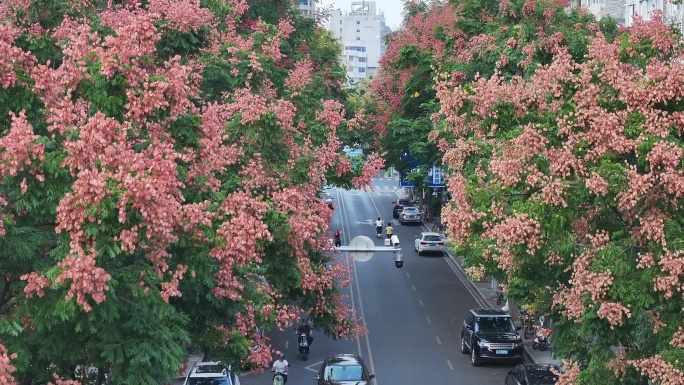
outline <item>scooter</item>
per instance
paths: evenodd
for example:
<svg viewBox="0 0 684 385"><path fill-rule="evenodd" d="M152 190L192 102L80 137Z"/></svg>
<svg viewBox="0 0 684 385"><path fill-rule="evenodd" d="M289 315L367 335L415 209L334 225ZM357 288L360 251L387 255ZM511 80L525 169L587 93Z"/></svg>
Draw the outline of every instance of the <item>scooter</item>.
<svg viewBox="0 0 684 385"><path fill-rule="evenodd" d="M549 337L551 333L551 331L549 331L548 335L543 335L538 333L533 342L532 347L535 349L539 349L540 351L544 351L548 349L550 346Z"/></svg>
<svg viewBox="0 0 684 385"><path fill-rule="evenodd" d="M299 346L299 350L300 356L302 360L306 360L309 353L309 348L308 337L306 333L301 333L298 338Z"/></svg>
<svg viewBox="0 0 684 385"><path fill-rule="evenodd" d="M276 372L273 378L273 385L285 385L283 374L284 373L278 372Z"/></svg>
<svg viewBox="0 0 684 385"><path fill-rule="evenodd" d="M333 201L334 197L328 196L326 200L326 202L328 206L331 210L335 210L334 209Z"/></svg>
<svg viewBox="0 0 684 385"><path fill-rule="evenodd" d="M376 226L376 237L380 238L382 235L382 226Z"/></svg>

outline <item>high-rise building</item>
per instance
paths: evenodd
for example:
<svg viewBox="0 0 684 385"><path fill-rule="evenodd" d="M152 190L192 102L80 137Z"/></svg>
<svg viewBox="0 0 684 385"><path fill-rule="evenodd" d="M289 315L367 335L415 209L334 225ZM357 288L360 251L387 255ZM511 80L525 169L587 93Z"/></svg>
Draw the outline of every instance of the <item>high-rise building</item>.
<svg viewBox="0 0 684 385"><path fill-rule="evenodd" d="M315 0L295 0L296 4L298 1L298 6L301 13L306 16L310 17L314 17L316 9L315 4Z"/></svg>
<svg viewBox="0 0 684 385"><path fill-rule="evenodd" d="M347 75L350 85L354 84L375 74L379 67L379 62L385 51L385 37L392 31L385 23L384 13L378 13L375 1L351 1L351 12L344 12L340 9L334 10L331 15L328 29L338 38L343 47L343 64L347 71Z"/></svg>

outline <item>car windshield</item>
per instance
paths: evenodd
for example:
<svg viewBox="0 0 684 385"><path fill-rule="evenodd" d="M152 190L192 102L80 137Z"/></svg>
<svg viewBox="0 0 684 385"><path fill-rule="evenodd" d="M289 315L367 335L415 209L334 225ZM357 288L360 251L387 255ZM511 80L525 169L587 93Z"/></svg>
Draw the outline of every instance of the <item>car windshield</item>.
<svg viewBox="0 0 684 385"><path fill-rule="evenodd" d="M512 333L516 332L516 328L511 318L509 317L477 317L475 325L475 332L491 333L500 332Z"/></svg>
<svg viewBox="0 0 684 385"><path fill-rule="evenodd" d="M363 371L361 365L330 365L325 368L324 379L326 381L359 381L363 380Z"/></svg>
<svg viewBox="0 0 684 385"><path fill-rule="evenodd" d="M230 385L228 378L224 377L219 378L218 377L214 378L189 378L187 384L188 385Z"/></svg>
<svg viewBox="0 0 684 385"><path fill-rule="evenodd" d="M411 213L413 214L414 213L418 212L418 209L416 208L410 207L406 207L405 209L404 207L404 212Z"/></svg>
<svg viewBox="0 0 684 385"><path fill-rule="evenodd" d="M428 235L424 236L424 241L431 241L438 242L442 240L440 236L436 235Z"/></svg>

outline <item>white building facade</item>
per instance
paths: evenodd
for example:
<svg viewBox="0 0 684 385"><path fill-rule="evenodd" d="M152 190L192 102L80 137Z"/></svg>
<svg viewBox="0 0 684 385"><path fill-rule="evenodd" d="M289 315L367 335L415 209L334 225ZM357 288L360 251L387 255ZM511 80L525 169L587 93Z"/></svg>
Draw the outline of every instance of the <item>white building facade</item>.
<svg viewBox="0 0 684 385"><path fill-rule="evenodd" d="M593 14L597 20L605 16L611 16L618 24L623 25L625 21L625 4L626 0L571 0L571 7L584 8Z"/></svg>
<svg viewBox="0 0 684 385"><path fill-rule="evenodd" d="M303 16L304 15L310 17L314 17L316 12L315 2L317 2L314 0L295 0L298 5L299 9Z"/></svg>
<svg viewBox="0 0 684 385"><path fill-rule="evenodd" d="M625 25L629 26L633 23L634 16L638 15L645 20L649 20L653 11L658 10L663 12L662 16L665 23L674 27L682 31L683 8L682 4L674 4L673 1L663 0L625 0Z"/></svg>
<svg viewBox="0 0 684 385"><path fill-rule="evenodd" d="M336 36L343 46L342 64L346 67L348 80L351 85L368 78L377 72L380 60L385 52L385 38L391 31L385 24L384 13L378 13L375 1L352 1L350 12L344 12L340 9L334 10L331 15L328 29Z"/></svg>

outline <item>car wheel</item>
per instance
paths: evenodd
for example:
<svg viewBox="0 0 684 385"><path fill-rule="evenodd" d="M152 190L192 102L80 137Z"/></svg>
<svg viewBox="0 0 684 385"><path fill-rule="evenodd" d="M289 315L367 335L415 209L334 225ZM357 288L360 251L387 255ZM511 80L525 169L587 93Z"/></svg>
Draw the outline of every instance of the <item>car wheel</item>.
<svg viewBox="0 0 684 385"><path fill-rule="evenodd" d="M471 351L471 362L473 366L479 366L481 362L479 355L474 348Z"/></svg>
<svg viewBox="0 0 684 385"><path fill-rule="evenodd" d="M465 343L463 336L461 336L461 340L460 347L461 353L466 354L468 353L468 349Z"/></svg>

